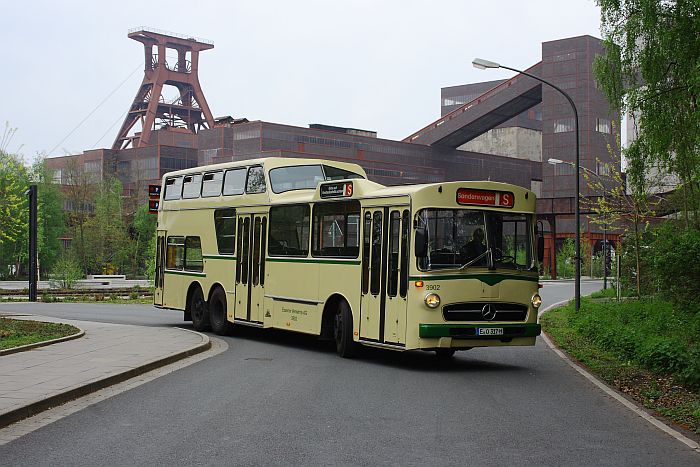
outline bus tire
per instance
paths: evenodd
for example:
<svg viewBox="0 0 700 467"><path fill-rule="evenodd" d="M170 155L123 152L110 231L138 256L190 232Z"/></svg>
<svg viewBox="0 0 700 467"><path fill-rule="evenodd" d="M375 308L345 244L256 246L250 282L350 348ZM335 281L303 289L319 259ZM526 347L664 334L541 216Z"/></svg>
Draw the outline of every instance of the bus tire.
<svg viewBox="0 0 700 467"><path fill-rule="evenodd" d="M209 330L210 326L209 311L203 297L202 289L197 285L191 293L189 305L189 310L192 318L193 326L196 331L205 331Z"/></svg>
<svg viewBox="0 0 700 467"><path fill-rule="evenodd" d="M230 335L233 330L233 324L227 320L227 305L225 291L219 287L216 287L211 296L208 304L210 321L213 332L218 335Z"/></svg>
<svg viewBox="0 0 700 467"><path fill-rule="evenodd" d="M342 299L337 306L334 321L333 335L338 355L344 358L352 358L357 352L357 348L358 344L353 341L353 329L352 314L349 305Z"/></svg>

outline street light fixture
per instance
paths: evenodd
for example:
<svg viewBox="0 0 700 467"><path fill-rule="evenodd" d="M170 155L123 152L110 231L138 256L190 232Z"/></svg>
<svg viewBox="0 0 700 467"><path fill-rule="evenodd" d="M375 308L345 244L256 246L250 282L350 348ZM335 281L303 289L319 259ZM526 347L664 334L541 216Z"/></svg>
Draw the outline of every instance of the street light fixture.
<svg viewBox="0 0 700 467"><path fill-rule="evenodd" d="M603 260L604 284L604 289L607 289L607 259L608 255L607 236L607 217L605 211L603 211L603 247L604 255ZM578 169L582 169L598 178L603 185L602 186L603 199L605 200L606 194L603 177L598 173L580 165ZM548 163L552 165L566 164L574 167L573 163L554 158L549 158Z"/></svg>
<svg viewBox="0 0 700 467"><path fill-rule="evenodd" d="M576 150L575 163L575 167L580 167L579 121L577 109L571 97L561 89L555 85L539 77L521 70L502 65L498 63L478 58L476 58L471 62L475 68L482 69L503 68L527 76L543 83L551 87L563 95L567 100L571 106L574 113L575 123ZM580 171L576 169L575 200L575 304L575 310L578 312L580 308L580 300L581 296L580 291L581 270L580 247L580 207L579 202L580 180Z"/></svg>

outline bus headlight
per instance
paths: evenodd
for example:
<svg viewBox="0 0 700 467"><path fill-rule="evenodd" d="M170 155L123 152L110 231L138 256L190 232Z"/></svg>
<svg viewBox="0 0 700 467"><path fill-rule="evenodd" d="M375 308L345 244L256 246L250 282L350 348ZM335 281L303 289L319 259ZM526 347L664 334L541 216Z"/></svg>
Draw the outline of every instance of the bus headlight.
<svg viewBox="0 0 700 467"><path fill-rule="evenodd" d="M428 307L433 309L439 306L441 301L440 296L434 293L430 294L426 295L424 300L426 305Z"/></svg>
<svg viewBox="0 0 700 467"><path fill-rule="evenodd" d="M541 296L538 294L536 293L532 296L531 301L531 302L534 308L539 308L542 302Z"/></svg>

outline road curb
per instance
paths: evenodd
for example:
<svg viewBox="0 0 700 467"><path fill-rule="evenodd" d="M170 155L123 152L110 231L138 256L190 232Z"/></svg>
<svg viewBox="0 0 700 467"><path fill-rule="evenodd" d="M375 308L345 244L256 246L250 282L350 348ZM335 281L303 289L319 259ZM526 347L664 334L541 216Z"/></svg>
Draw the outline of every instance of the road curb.
<svg viewBox="0 0 700 467"><path fill-rule="evenodd" d="M165 357L148 362L140 366L82 385L14 410L0 414L0 429L4 427L70 401L148 372L210 349L211 342L208 336L188 329L175 328L184 331L194 333L202 338L202 343L181 351L172 353Z"/></svg>
<svg viewBox="0 0 700 467"><path fill-rule="evenodd" d="M700 452L700 444L687 437L669 425L658 419L651 414L645 409L634 401L630 400L595 376L571 358L552 341L547 334L543 331L541 336L548 347L552 350L570 366L585 378L609 396L640 417L658 429L671 436L699 454ZM538 317L550 310L566 304L571 300L565 300L548 306L539 312Z"/></svg>
<svg viewBox="0 0 700 467"><path fill-rule="evenodd" d="M0 356L8 355L20 352L32 350L41 347L50 345L75 339L85 336L85 331L77 327L78 326L70 325L80 330L77 333L59 338L25 345L11 348L10 349L0 350ZM43 321L37 321L40 322L45 322Z"/></svg>

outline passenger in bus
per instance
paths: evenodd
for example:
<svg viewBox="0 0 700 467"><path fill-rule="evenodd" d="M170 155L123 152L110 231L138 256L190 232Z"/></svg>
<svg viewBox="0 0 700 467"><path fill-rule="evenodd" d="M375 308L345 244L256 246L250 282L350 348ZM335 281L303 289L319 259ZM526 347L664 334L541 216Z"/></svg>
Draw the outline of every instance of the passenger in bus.
<svg viewBox="0 0 700 467"><path fill-rule="evenodd" d="M463 246L461 250L465 262L471 261L483 254L486 250L486 247L484 243L484 232L482 228L478 228L473 231L472 239ZM481 265L486 264L486 260L485 257L479 260L476 264Z"/></svg>

